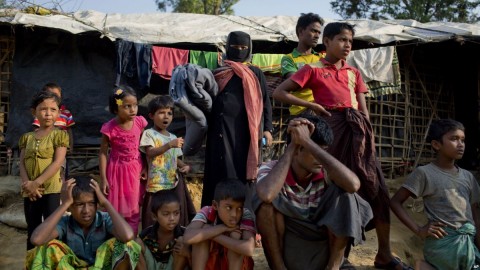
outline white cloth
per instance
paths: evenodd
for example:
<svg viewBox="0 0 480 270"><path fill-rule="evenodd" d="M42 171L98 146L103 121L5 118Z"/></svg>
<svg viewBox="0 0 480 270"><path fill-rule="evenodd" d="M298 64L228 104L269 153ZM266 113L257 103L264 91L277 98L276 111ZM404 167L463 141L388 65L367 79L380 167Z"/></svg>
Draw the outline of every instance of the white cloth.
<svg viewBox="0 0 480 270"><path fill-rule="evenodd" d="M384 47L351 51L347 59L347 63L352 66L356 67L360 72L365 83L372 81L378 81L388 83L394 83L394 77L392 67L392 62L394 53L394 49L393 45L388 47Z"/></svg>

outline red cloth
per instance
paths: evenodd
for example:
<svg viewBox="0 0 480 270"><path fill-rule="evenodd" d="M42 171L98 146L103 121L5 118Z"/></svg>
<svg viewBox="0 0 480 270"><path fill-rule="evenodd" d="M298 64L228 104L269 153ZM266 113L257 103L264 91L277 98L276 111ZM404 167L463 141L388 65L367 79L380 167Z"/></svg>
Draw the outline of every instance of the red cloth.
<svg viewBox="0 0 480 270"><path fill-rule="evenodd" d="M188 62L189 50L184 50L164 47L152 46L152 72L157 74L166 79L171 79L173 69L177 66L187 64Z"/></svg>
<svg viewBox="0 0 480 270"><path fill-rule="evenodd" d="M209 256L205 269L206 270L228 270L229 266L227 254L228 254L228 249L217 243L213 241L211 241ZM241 270L254 270L254 262L252 257L248 257L244 256Z"/></svg>
<svg viewBox="0 0 480 270"><path fill-rule="evenodd" d="M252 70L245 65L241 63L228 60L224 60L226 68L222 69L214 75L219 87L219 92L223 91L223 90L234 74L241 78L244 91L244 100L246 109L248 113L248 118L250 137L250 141L246 169L246 176L248 180L255 179L257 178L257 170L259 155L259 148L258 144L260 128L263 111L263 102L261 88L258 79Z"/></svg>
<svg viewBox="0 0 480 270"><path fill-rule="evenodd" d="M369 92L358 70L350 66L342 59L343 64L342 68L337 69L335 65L331 64L323 58L319 62L306 65L298 71L290 78L302 88L311 88L316 103L321 105L328 109L332 109L351 108L358 109L358 104L355 94Z"/></svg>

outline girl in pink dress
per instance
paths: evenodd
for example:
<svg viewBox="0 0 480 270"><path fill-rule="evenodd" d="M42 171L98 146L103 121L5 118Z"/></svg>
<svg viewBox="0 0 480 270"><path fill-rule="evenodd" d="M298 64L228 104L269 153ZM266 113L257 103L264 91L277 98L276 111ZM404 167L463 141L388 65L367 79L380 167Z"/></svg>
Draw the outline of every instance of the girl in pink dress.
<svg viewBox="0 0 480 270"><path fill-rule="evenodd" d="M121 86L114 89L114 93L110 96L109 103L109 111L117 116L104 124L101 129L102 137L99 158L100 175L102 182L102 190L115 208L125 219L130 225L137 235L140 218L139 209L140 183L142 168L142 162L139 150L139 145L141 134L147 123L144 117L136 115L138 108L137 100L135 91L131 88L127 86ZM110 146L110 153L107 152Z"/></svg>

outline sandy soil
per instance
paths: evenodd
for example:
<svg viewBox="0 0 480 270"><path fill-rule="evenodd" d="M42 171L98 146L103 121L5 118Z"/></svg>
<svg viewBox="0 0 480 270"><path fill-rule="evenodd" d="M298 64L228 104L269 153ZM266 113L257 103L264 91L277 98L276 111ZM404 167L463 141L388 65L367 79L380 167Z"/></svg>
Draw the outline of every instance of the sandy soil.
<svg viewBox="0 0 480 270"><path fill-rule="evenodd" d="M22 269L24 261L25 253L26 231L13 228L0 223L0 269ZM419 238L414 235L392 215L391 238L391 244L393 253L404 261L412 265L416 259L422 258L422 253L421 248L424 244ZM377 251L377 239L374 231L369 231L366 235L367 241L362 245L357 246L353 248L349 259L351 263L359 269L375 269L373 266L373 260ZM257 248L254 258L255 264L255 269L269 269L261 248ZM201 185L197 180L189 182L189 187L196 205L200 204ZM417 212L418 206L422 203L417 201L412 209L413 200L406 202L406 206L414 218L422 223L425 219L422 213ZM394 192L403 181L403 179L397 179L388 181L390 191ZM0 188L7 185L10 185L11 177L0 177ZM5 207L11 201L15 201L15 199L2 199L2 193L0 192L0 206Z"/></svg>

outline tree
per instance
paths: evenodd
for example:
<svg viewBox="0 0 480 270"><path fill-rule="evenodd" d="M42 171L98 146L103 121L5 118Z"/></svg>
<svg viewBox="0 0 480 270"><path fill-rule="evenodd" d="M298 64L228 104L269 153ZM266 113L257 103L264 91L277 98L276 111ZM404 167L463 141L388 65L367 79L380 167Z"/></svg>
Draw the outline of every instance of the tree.
<svg viewBox="0 0 480 270"><path fill-rule="evenodd" d="M354 18L385 19L413 19L421 22L438 21L461 22L475 22L479 20L478 13L475 11L480 4L480 0L339 0L330 2L333 11L341 16L345 19Z"/></svg>
<svg viewBox="0 0 480 270"><path fill-rule="evenodd" d="M158 10L162 11L166 11L168 7L172 8L173 12L184 13L210 14L213 15L227 14L230 15L234 14L232 6L236 4L239 0L162 0L155 0L158 6Z"/></svg>

